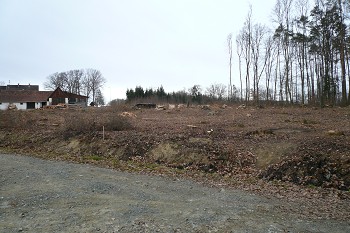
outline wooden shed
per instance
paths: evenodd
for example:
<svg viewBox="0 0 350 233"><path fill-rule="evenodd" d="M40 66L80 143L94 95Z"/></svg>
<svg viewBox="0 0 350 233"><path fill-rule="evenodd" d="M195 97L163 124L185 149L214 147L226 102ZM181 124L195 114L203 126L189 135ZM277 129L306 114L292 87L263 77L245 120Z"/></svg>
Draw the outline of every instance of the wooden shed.
<svg viewBox="0 0 350 233"><path fill-rule="evenodd" d="M49 105L66 104L78 104L80 105L87 106L87 101L88 97L63 91L58 87L55 91L52 92L48 99L49 103Z"/></svg>

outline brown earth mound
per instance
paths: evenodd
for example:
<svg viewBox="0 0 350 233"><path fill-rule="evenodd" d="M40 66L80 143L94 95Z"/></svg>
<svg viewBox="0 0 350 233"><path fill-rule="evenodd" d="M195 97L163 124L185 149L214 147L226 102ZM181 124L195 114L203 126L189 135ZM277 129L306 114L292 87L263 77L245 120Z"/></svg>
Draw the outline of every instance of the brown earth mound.
<svg viewBox="0 0 350 233"><path fill-rule="evenodd" d="M292 182L298 184L306 185L321 186L326 188L330 187L343 190L350 190L350 146L348 141L346 141L342 138L335 141L326 140L324 137L323 139L314 140L309 142L303 142L293 155L276 164L270 165L266 170L262 172L260 176L269 180L277 179L279 180Z"/></svg>

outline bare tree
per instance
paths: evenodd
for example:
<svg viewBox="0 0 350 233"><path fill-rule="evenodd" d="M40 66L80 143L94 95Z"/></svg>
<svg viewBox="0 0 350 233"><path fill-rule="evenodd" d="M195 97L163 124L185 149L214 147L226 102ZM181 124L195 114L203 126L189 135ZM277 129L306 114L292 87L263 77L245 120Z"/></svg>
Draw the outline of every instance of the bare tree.
<svg viewBox="0 0 350 233"><path fill-rule="evenodd" d="M82 84L82 80L84 76L84 71L82 70L80 70L76 69L78 70L73 70L72 73L73 79L72 77L73 85L72 92L75 93L79 93L81 92Z"/></svg>
<svg viewBox="0 0 350 233"><path fill-rule="evenodd" d="M326 104L340 104L345 105L350 102L350 41L349 20L350 0L315 0L313 9L309 11L309 0L277 0L273 10L275 27L274 36L268 35L266 28L258 24L254 24L251 19L252 9L248 12L244 25L236 38L237 53L239 60L239 72L242 92L243 88L243 79L245 79L245 102L249 101L251 96L257 101L261 98L278 100L288 102L314 103L318 102L322 107ZM265 91L260 82L263 73L265 73ZM244 95L241 91L241 100Z"/></svg>
<svg viewBox="0 0 350 233"><path fill-rule="evenodd" d="M87 69L86 72L86 82L85 84L90 91L91 89L92 98L92 102L95 102L96 100L95 98L98 90L103 86L106 81L99 70L91 69Z"/></svg>
<svg viewBox="0 0 350 233"><path fill-rule="evenodd" d="M246 74L245 80L246 86L245 99L246 105L250 98L250 77L251 57L251 53L252 33L252 6L250 6L250 9L247 16L245 21L244 26L241 31L241 35L243 44L243 56L245 60L245 66L246 64L245 71L245 76Z"/></svg>
<svg viewBox="0 0 350 233"><path fill-rule="evenodd" d="M264 44L265 56L266 62L265 77L266 99L267 101L271 100L271 90L270 86L272 75L272 70L274 63L275 65L274 60L277 53L277 48L274 43L273 41L273 37L272 36L268 36L265 40Z"/></svg>
<svg viewBox="0 0 350 233"><path fill-rule="evenodd" d="M102 75L100 71L93 69L85 69L87 70L79 69L81 70L72 70L64 72L56 73L52 74L47 77L47 81L44 84L45 89L53 90L58 87L65 91L76 94L81 94L86 95L89 99L91 96L94 103L96 100L96 95L99 89L101 89L106 81Z"/></svg>
<svg viewBox="0 0 350 233"><path fill-rule="evenodd" d="M80 94L81 89L82 79L84 75L84 70L80 70L76 69L78 70L72 70L65 72L66 79L65 77L66 85L66 91L76 94Z"/></svg>
<svg viewBox="0 0 350 233"><path fill-rule="evenodd" d="M229 97L230 100L232 97L232 34L230 33L227 38L228 45L229 59L229 84L230 82L229 86L230 90Z"/></svg>
<svg viewBox="0 0 350 233"><path fill-rule="evenodd" d="M307 30L308 18L307 16L309 3L308 4L308 0L296 0L295 4L296 10L298 14L295 21L296 23L294 27L296 31L293 35L293 41L295 45L296 59L298 63L299 67L299 74L301 81L301 101L303 105L305 102L305 81L308 86L308 90L310 90L310 81L308 65L308 55L307 50L309 46L308 44L309 38L307 34ZM310 96L309 92L307 96Z"/></svg>
<svg viewBox="0 0 350 233"><path fill-rule="evenodd" d="M83 76L81 81L82 91L83 95L87 96L90 100L91 94L91 87L89 77L86 72L84 72L84 76Z"/></svg>
<svg viewBox="0 0 350 233"><path fill-rule="evenodd" d="M219 100L223 100L225 98L225 94L227 90L226 86L223 84L211 84L206 90L206 94L211 98ZM229 94L232 95L228 98L232 98L233 97L232 93ZM232 87L231 85L230 88Z"/></svg>
<svg viewBox="0 0 350 233"><path fill-rule="evenodd" d="M242 102L243 98L243 89L242 72L242 61L243 47L243 39L242 34L238 34L236 38L236 43L237 53L239 60L239 69L240 87L240 99Z"/></svg>
<svg viewBox="0 0 350 233"><path fill-rule="evenodd" d="M348 103L347 97L346 76L346 63L345 58L346 58L345 54L346 54L345 42L346 36L345 38L346 32L345 18L346 16L346 3L349 7L350 5L348 0L348 4L345 0L343 4L343 0L337 0L336 2L338 10L339 17L338 32L338 36L337 41L339 45L339 49L341 68L341 74L342 94L342 105L346 106L345 105ZM350 77L349 80L350 82Z"/></svg>
<svg viewBox="0 0 350 233"><path fill-rule="evenodd" d="M284 84L284 95L287 102L292 101L291 84L292 86L291 78L292 74L291 73L291 54L290 50L291 24L291 5L294 0L277 0L274 9L274 16L275 14L274 22L278 24L278 26L275 33L275 37L280 44L282 52L284 65L283 72L279 72L280 82L280 99L283 100L283 94L282 90Z"/></svg>
<svg viewBox="0 0 350 233"><path fill-rule="evenodd" d="M264 26L260 24L255 24L253 28L252 35L251 51L253 74L253 96L257 103L259 102L259 86L260 80L266 65L267 59L268 58L266 55L263 57L263 61L260 60L263 55L261 50L261 46L265 36L267 32L267 28Z"/></svg>
<svg viewBox="0 0 350 233"><path fill-rule="evenodd" d="M44 88L50 90L54 90L59 87L60 89L65 90L66 90L66 82L67 84L66 77L66 73L64 72L59 72L61 73L55 72L57 73L52 74L47 77L47 81L45 82L44 83Z"/></svg>

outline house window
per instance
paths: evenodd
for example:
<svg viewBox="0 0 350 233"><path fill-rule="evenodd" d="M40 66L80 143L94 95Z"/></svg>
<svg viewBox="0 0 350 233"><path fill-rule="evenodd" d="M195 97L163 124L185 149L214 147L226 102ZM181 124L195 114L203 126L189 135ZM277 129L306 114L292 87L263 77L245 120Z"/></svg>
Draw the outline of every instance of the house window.
<svg viewBox="0 0 350 233"><path fill-rule="evenodd" d="M2 104L0 101L0 106Z"/></svg>
<svg viewBox="0 0 350 233"><path fill-rule="evenodd" d="M20 103L20 105L23 105L23 103Z"/></svg>

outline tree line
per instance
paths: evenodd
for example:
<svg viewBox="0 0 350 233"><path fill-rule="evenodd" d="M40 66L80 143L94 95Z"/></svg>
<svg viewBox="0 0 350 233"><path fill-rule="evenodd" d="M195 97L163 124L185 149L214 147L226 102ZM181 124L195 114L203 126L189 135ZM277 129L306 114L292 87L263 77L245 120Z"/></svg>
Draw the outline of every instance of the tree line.
<svg viewBox="0 0 350 233"><path fill-rule="evenodd" d="M258 103L262 100L267 101L279 101L291 103L330 105L350 105L350 94L349 90L350 84L350 38L349 23L350 1L346 0L314 0L312 7L308 0L277 0L273 12L273 29L259 23L254 22L252 18L252 7L248 12L244 24L236 38L236 52L238 60L240 87L239 96L242 101L254 101ZM230 74L232 63L232 33L227 37L229 54Z"/></svg>
<svg viewBox="0 0 350 233"><path fill-rule="evenodd" d="M102 74L99 70L91 69L78 69L74 70L71 70L63 72L57 72L52 74L47 77L47 81L44 84L45 89L55 90L58 86L61 90L76 94L81 95L87 96L92 103L92 105L104 105L104 98L102 94L101 89L106 81Z"/></svg>
<svg viewBox="0 0 350 233"><path fill-rule="evenodd" d="M226 101L229 95L228 91L228 87L222 84L218 84L214 83L216 84L212 84L204 90L200 85L195 85L187 90L185 89L181 91L172 92L168 93L164 91L163 85L155 89L151 88L144 88L140 86L137 86L133 89L127 89L126 94L127 100L128 102L135 101L152 101L172 103L180 103L184 104L193 103L199 104L208 103L215 101ZM238 91L236 87L232 84L232 96L231 94L233 100L238 100Z"/></svg>

